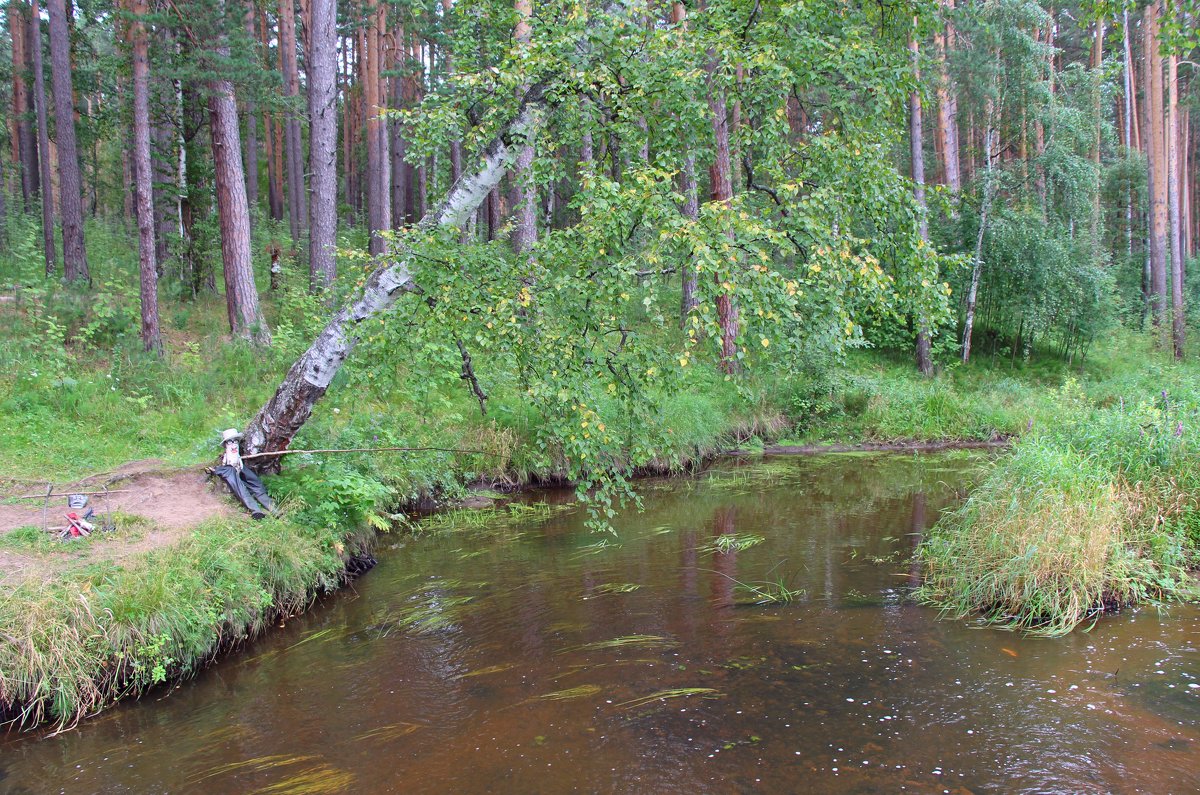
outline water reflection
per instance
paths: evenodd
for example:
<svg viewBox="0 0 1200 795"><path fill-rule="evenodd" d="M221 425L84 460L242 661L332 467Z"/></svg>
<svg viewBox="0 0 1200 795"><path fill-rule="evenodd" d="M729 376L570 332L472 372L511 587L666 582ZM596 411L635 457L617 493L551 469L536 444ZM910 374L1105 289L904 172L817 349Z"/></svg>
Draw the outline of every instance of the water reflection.
<svg viewBox="0 0 1200 795"><path fill-rule="evenodd" d="M940 456L785 459L723 467L697 480L644 483L646 512L619 516L617 540L587 533L578 512L552 510L498 527L387 539L377 569L312 613L179 688L118 708L63 736L10 738L0 753L0 792L352 791L357 792L1012 792L1187 792L1200 790L1199 684L1194 607L1111 616L1089 633L1041 640L944 621L905 598L919 573L910 556L928 527L979 470L976 458ZM754 606L741 584L778 581L804 594L790 603ZM718 545L718 538L762 537L759 543Z"/></svg>

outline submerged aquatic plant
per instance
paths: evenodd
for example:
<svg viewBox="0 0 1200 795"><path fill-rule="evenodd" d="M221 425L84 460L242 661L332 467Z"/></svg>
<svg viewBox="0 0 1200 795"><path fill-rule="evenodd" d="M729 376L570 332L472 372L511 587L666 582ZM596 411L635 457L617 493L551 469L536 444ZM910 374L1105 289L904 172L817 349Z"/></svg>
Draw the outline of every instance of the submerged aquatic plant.
<svg viewBox="0 0 1200 795"><path fill-rule="evenodd" d="M593 651L629 648L671 648L677 645L675 641L662 636L650 635L629 635L565 648L560 650L559 654L581 651Z"/></svg>
<svg viewBox="0 0 1200 795"><path fill-rule="evenodd" d="M544 700L556 701L567 700L591 696L599 694L602 690L599 686L587 684L544 694L537 698Z"/></svg>
<svg viewBox="0 0 1200 795"><path fill-rule="evenodd" d="M711 542L700 547L698 551L707 552L716 552L727 553L744 551L766 540L763 536L747 533L726 533L717 537Z"/></svg>
<svg viewBox="0 0 1200 795"><path fill-rule="evenodd" d="M665 701L680 698L696 696L708 699L720 698L723 694L713 688L703 687L694 687L690 688L677 688L663 690L616 704L617 708L630 709L637 708L658 701Z"/></svg>
<svg viewBox="0 0 1200 795"><path fill-rule="evenodd" d="M603 595L630 593L640 589L642 586L636 583L623 583L615 582L602 584L592 589L591 593L582 597L585 600Z"/></svg>
<svg viewBox="0 0 1200 795"><path fill-rule="evenodd" d="M732 577L722 572L711 570L705 570L711 573L724 577L734 583L738 590L748 594L753 599L749 604L759 605L772 604L785 604L803 597L806 592L802 589L794 589L786 585L781 577L771 580L745 582Z"/></svg>

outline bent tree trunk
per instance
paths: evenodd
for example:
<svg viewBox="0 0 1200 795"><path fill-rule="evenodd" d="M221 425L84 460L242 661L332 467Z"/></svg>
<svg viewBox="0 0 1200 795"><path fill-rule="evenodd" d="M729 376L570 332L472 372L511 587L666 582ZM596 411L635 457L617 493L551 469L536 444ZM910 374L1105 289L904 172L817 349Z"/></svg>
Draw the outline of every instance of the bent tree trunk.
<svg viewBox="0 0 1200 795"><path fill-rule="evenodd" d="M260 410L244 432L246 453L278 452L286 449L358 342L360 325L392 307L401 295L417 289L410 271L411 248L402 246L392 251L371 274L355 299L336 313L310 346L292 366L272 397ZM535 109L543 102L541 87L535 86L525 95L520 112L486 148L478 171L460 177L441 204L425 215L418 226L424 230L461 227L499 183L515 156L514 147L522 146L536 126ZM267 467L275 466L277 459L267 459Z"/></svg>

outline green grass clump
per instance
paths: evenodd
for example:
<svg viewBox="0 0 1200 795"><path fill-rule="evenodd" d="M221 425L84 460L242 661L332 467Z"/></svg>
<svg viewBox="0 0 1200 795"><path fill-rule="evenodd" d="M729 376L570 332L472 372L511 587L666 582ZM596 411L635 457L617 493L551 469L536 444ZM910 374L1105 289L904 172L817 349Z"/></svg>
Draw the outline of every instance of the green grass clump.
<svg viewBox="0 0 1200 795"><path fill-rule="evenodd" d="M304 526L286 520L206 522L179 544L140 555L124 563L80 563L58 574L52 582L30 581L0 591L0 673L0 702L6 709L5 717L25 726L52 720L64 725L101 709L122 696L194 672L223 648L260 633L274 616L300 611L318 590L335 588L342 582L347 557L365 549L370 537L361 531Z"/></svg>
<svg viewBox="0 0 1200 795"><path fill-rule="evenodd" d="M918 597L961 617L976 612L998 624L1048 635L1062 634L1108 609L1187 596L1193 587L1187 568L1194 562L1195 536L1200 496L1194 471L1198 463L1170 416L1117 408L1088 411L1082 403L1074 420L1021 442L1012 456L1002 460L961 508L941 519L921 549L927 575Z"/></svg>

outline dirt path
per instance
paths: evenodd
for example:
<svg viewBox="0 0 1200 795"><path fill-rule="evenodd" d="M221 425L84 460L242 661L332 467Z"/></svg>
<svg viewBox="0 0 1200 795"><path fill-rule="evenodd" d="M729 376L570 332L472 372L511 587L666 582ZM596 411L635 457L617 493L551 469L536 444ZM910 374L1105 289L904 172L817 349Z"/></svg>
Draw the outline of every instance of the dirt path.
<svg viewBox="0 0 1200 795"><path fill-rule="evenodd" d="M128 463L110 472L90 476L69 484L54 484L55 494L73 491L98 491L108 488L118 492L107 496L94 496L91 503L99 517L110 511L142 519L136 532L121 532L90 539L85 542L65 541L48 552L3 544L3 537L21 527L43 527L43 500L10 501L12 497L22 494L33 494L45 488L26 485L1 497L0 512L0 582L10 585L32 578L48 579L60 563L76 562L82 557L92 560L119 560L134 554L173 544L184 538L192 527L214 516L234 516L238 511L223 486L207 477L201 468L173 468L161 461L152 459ZM65 526L66 497L53 497L46 512L46 524L53 528Z"/></svg>

